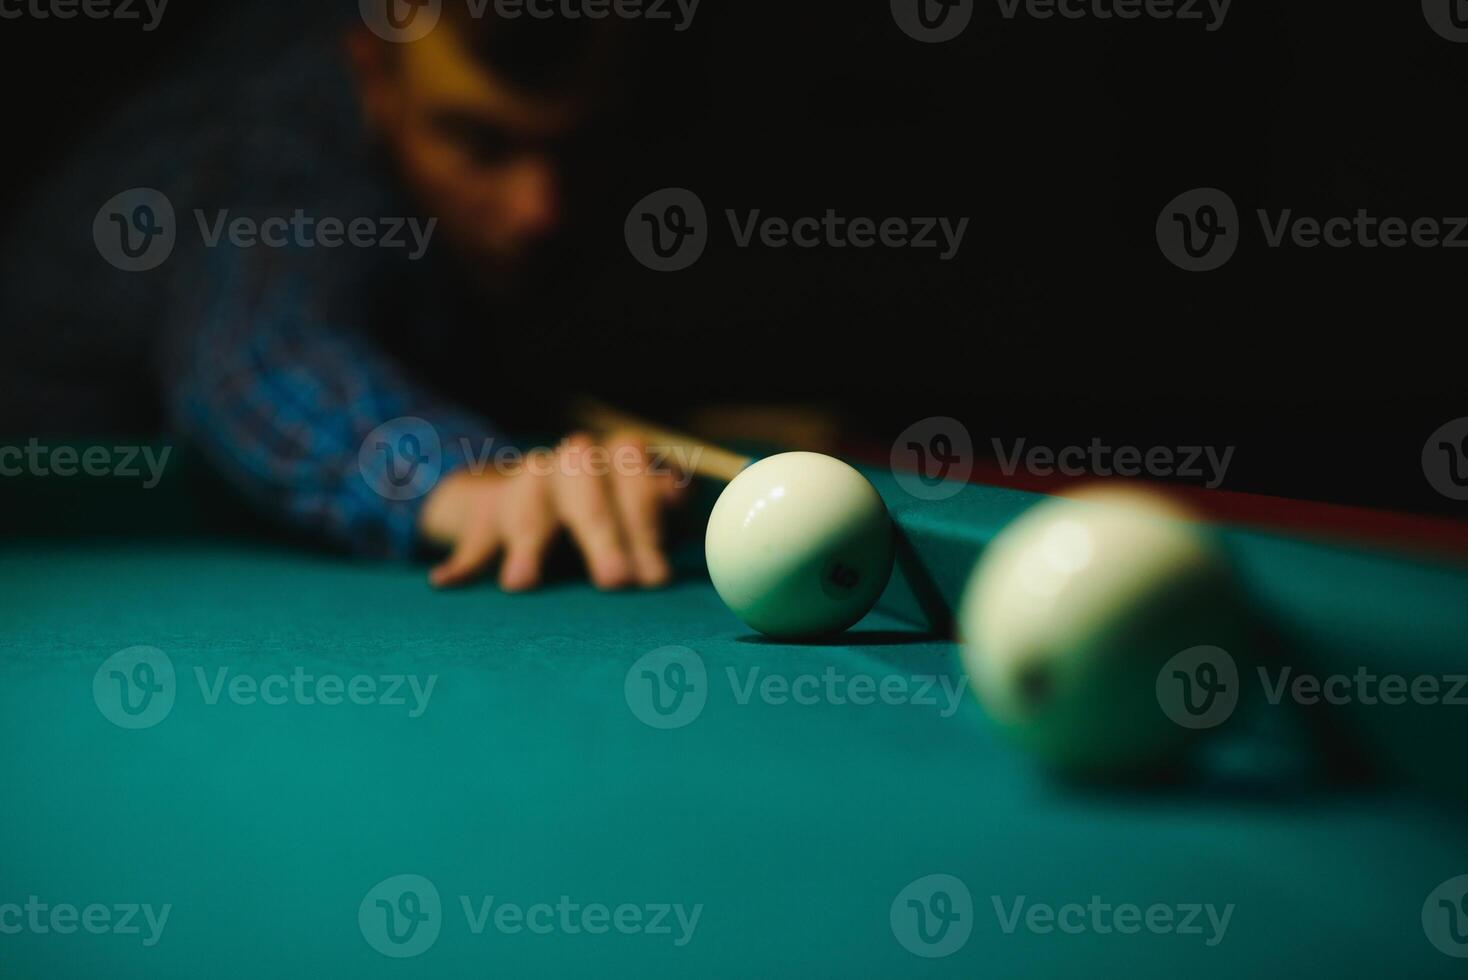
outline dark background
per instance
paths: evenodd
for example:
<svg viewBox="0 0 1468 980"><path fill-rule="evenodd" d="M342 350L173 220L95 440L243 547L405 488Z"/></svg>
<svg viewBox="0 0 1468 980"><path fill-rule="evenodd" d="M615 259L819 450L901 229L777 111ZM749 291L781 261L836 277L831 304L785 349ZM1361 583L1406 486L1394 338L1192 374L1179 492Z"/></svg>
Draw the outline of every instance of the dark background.
<svg viewBox="0 0 1468 980"><path fill-rule="evenodd" d="M983 451L991 436L1035 442L1238 446L1228 488L1462 516L1462 506L1437 496L1422 477L1422 443L1442 422L1466 414L1461 287L1468 251L1266 250L1253 210L1292 208L1299 214L1440 217L1468 214L1461 176L1468 48L1437 37L1414 2L1371 11L1327 3L1234 3L1223 29L1209 34L1201 22L1002 19L990 0L958 41L919 45L896 29L886 2L760 5L704 0L691 31L645 23L622 133L604 175L613 192L590 205L604 258L583 290L583 307L512 343L517 359L570 388L593 390L665 418L698 401L761 401L830 403L877 447L923 416L952 415L965 422ZM119 22L0 20L0 75L10 112L0 203L7 213L89 128L189 55L223 5L172 0L157 32ZM713 213L759 208L767 215L946 216L972 219L962 252L945 264L929 251L734 250L721 235L694 269L660 277L636 265L620 242L622 216L641 195L669 184L695 188ZM1224 188L1238 204L1247 230L1237 257L1217 273L1185 274L1162 258L1153 235L1158 212L1175 194L1200 185Z"/></svg>

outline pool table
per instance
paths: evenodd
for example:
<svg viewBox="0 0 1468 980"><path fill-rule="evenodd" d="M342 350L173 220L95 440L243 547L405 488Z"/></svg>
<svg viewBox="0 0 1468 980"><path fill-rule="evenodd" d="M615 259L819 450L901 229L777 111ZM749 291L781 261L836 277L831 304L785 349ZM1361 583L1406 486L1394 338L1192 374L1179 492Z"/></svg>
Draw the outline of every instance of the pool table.
<svg viewBox="0 0 1468 980"><path fill-rule="evenodd" d="M1453 944L1468 852L1461 788L1464 709L1344 717L1376 763L1373 779L1337 783L1310 772L1153 785L1076 785L1047 775L989 724L970 692L940 615L985 542L1037 496L976 485L940 502L910 498L888 474L872 473L903 533L903 564L881 606L848 634L820 644L788 645L755 637L722 606L703 573L696 534L679 551L677 584L656 593L601 594L569 578L533 595L505 596L490 585L442 594L427 588L422 568L351 560L233 525L198 525L186 504L138 495L125 532L103 537L95 509L71 487L8 488L30 501L61 499L61 515L12 527L0 554L0 736L0 976L29 978L490 977L1174 977L1460 975L1468 943ZM1458 563L1243 529L1228 532L1261 608L1319 664L1371 663L1432 672L1463 667L1468 575Z"/></svg>

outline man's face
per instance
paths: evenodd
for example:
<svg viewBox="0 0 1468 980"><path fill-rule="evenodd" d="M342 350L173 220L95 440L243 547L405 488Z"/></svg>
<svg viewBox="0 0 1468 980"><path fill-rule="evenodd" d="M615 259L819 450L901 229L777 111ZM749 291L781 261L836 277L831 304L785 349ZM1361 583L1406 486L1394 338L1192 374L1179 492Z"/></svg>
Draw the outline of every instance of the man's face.
<svg viewBox="0 0 1468 980"><path fill-rule="evenodd" d="M453 30L442 27L421 40L392 48L373 38L353 38L366 116L387 144L409 188L430 217L438 217L440 232L491 281L514 272L554 232L560 221L560 194L554 144L569 133L578 115L571 102L539 99L515 91L472 56ZM375 50L358 49L362 45L377 45Z"/></svg>

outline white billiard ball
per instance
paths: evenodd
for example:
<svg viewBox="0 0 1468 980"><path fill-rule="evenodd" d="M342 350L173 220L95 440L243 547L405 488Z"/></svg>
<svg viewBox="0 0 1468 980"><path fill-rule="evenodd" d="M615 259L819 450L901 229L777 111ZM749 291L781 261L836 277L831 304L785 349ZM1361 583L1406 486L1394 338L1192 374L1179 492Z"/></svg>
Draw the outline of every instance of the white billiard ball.
<svg viewBox="0 0 1468 980"><path fill-rule="evenodd" d="M963 658L972 688L989 715L1016 739L1058 769L1078 774L1155 771L1176 758L1190 731L1170 720L1159 700L1158 673L1176 654L1195 647L1237 645L1240 613L1227 564L1213 537L1189 510L1155 492L1105 485L1038 503L1002 530L986 547L962 597L958 616Z"/></svg>
<svg viewBox="0 0 1468 980"><path fill-rule="evenodd" d="M828 456L806 452L790 452L761 459L740 472L721 493L710 516L706 537L706 560L714 587L727 606L749 626L774 638L811 638L844 630L858 621L873 607L889 580L894 560L894 528L882 499L871 483L850 465Z"/></svg>

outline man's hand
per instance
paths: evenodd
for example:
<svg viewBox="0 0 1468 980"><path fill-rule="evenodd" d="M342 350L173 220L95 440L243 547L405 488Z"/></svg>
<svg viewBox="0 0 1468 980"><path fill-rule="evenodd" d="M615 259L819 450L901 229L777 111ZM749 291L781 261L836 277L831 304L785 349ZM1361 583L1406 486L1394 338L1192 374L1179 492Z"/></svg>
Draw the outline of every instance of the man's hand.
<svg viewBox="0 0 1468 980"><path fill-rule="evenodd" d="M653 468L640 439L616 435L601 446L584 434L570 436L555 449L531 453L511 470L480 474L461 472L450 475L429 495L419 520L425 538L452 549L448 558L429 573L434 587L456 587L478 576L501 552L500 586L509 591L529 590L540 583L546 553L562 529L567 531L583 556L593 584L602 589L662 586L671 572L661 545L661 516L668 505L681 497L684 487L668 467Z"/></svg>

